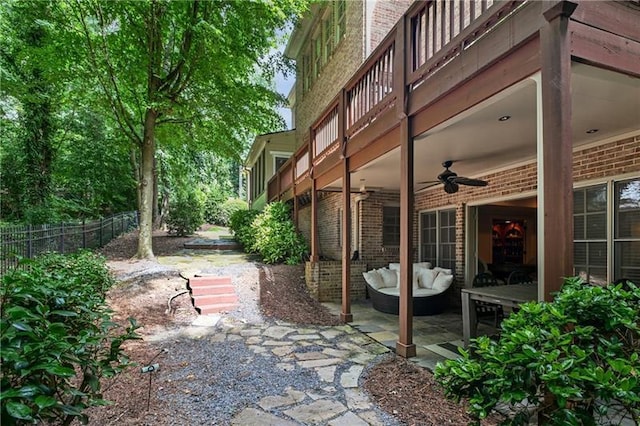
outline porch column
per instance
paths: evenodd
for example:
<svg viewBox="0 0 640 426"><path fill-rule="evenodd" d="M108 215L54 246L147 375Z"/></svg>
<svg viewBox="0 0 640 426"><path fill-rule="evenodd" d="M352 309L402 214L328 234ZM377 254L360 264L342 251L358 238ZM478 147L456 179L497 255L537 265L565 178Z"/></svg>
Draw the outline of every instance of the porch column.
<svg viewBox="0 0 640 426"><path fill-rule="evenodd" d="M410 135L409 118L405 117L400 124L401 142L400 146L401 166L400 198L400 285L399 308L399 339L396 345L396 353L401 356L407 358L416 356L416 346L412 343L413 320L413 288L412 284L413 276L413 254L412 249L413 229L414 169L414 143Z"/></svg>
<svg viewBox="0 0 640 426"><path fill-rule="evenodd" d="M316 183L315 179L311 178L311 187L310 191L311 203L311 212L310 235L310 240L311 238L310 247L311 251L310 256L310 261L315 262L319 260L318 230L318 218L317 220L318 201L316 187Z"/></svg>
<svg viewBox="0 0 640 426"><path fill-rule="evenodd" d="M341 321L345 323L353 321L353 316L351 312L350 272L351 260L351 182L349 159L346 155L346 142L347 144L345 119L346 115L346 93L343 88L340 98L338 108L338 139L342 145L343 158L342 163L342 268L342 302Z"/></svg>
<svg viewBox="0 0 640 426"><path fill-rule="evenodd" d="M406 53L412 51L410 36L410 22L405 15L399 21L397 25L394 58L394 91L397 95L396 108L397 117L400 121L400 155L401 159L400 172L400 252L399 339L396 345L396 353L400 356L407 358L416 356L416 347L412 340L413 326L413 289L412 285L413 277L413 251L412 251L414 204L414 142L411 136L410 119L407 115L408 94L407 89L407 74L410 68L408 64L410 56Z"/></svg>
<svg viewBox="0 0 640 426"><path fill-rule="evenodd" d="M571 36L568 31L569 19L577 5L567 0L555 4L543 13L548 24L540 29L541 71L540 100L542 108L542 141L538 143L538 191L540 203L539 210L544 217L539 217L539 235L543 235L541 257L543 268L539 277L539 300L552 301L552 293L560 290L564 277L573 275L573 194L572 155L571 66Z"/></svg>
<svg viewBox="0 0 640 426"><path fill-rule="evenodd" d="M310 261L315 262L319 261L318 227L317 211L318 209L318 201L316 187L316 182L313 171L314 147L314 133L312 128L309 129L309 177L311 182L310 195L311 200L310 229L310 251L311 249L310 257Z"/></svg>

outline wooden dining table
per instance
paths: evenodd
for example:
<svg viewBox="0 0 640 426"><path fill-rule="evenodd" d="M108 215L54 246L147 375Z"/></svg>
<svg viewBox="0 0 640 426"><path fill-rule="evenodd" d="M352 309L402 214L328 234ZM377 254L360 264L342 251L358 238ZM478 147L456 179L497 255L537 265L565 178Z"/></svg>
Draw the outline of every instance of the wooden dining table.
<svg viewBox="0 0 640 426"><path fill-rule="evenodd" d="M482 301L498 305L506 306L514 308L523 303L537 300L538 292L538 288L537 283L527 284L505 285L472 288L465 288L461 290L462 306L463 338L465 347L469 346L470 339L477 337L477 324L475 304L476 301Z"/></svg>

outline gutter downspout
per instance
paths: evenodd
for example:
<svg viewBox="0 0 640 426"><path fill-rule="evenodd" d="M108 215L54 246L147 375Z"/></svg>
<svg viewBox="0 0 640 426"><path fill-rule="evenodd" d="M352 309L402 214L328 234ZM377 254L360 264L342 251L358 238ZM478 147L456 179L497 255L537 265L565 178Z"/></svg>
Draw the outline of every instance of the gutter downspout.
<svg viewBox="0 0 640 426"><path fill-rule="evenodd" d="M362 259L362 251L360 245L361 245L360 230L360 208L361 202L369 198L371 192L365 191L360 194L354 197L355 207L356 207L355 220L355 240L354 242L355 250L357 250Z"/></svg>

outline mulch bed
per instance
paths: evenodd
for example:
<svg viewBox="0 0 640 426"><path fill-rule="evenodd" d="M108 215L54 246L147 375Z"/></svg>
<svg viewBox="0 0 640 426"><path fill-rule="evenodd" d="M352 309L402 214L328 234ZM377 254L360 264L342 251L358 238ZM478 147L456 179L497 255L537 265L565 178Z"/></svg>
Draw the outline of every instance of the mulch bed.
<svg viewBox="0 0 640 426"><path fill-rule="evenodd" d="M368 370L364 382L364 389L381 408L408 425L441 425L445 424L460 425L468 424L473 420L466 414L464 405L447 401L440 386L436 383L431 372L399 357L392 356ZM297 324L334 325L341 324L339 317L332 314L308 293L304 280L304 267L300 265L262 265L260 273L260 308L264 316ZM150 410L146 412L147 394L140 385L138 375L125 374L110 385L111 389L104 393L107 399L116 400L120 406L138 407L139 417L117 415L107 407L91 410L91 421L95 424L165 424L161 419L171 418L171 408L152 402ZM102 249L101 253L111 260L122 260L132 258L136 253L137 233L133 232L119 237ZM153 239L153 247L155 255L171 255L183 249L184 243L191 239L168 236L163 232L155 232ZM112 294L116 316L122 317L136 310L134 298L127 297L125 289L119 289ZM142 342L136 342L128 346L133 359L141 364L148 363L158 349L146 348ZM138 310L136 316L149 326L158 321L167 321L165 313L159 312L146 312ZM483 426L499 424L500 418L491 417L482 422ZM186 298L177 303L188 303Z"/></svg>

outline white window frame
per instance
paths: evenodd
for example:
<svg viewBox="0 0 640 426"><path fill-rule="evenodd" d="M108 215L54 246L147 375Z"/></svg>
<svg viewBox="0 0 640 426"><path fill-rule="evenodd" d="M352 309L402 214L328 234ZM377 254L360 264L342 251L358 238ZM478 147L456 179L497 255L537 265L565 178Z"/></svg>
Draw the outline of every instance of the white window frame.
<svg viewBox="0 0 640 426"><path fill-rule="evenodd" d="M269 155L270 154L272 158L272 169L273 173L272 174L269 178L271 178L276 172L277 171L276 166L276 159L279 158L286 158L287 161L293 154L292 152L278 151L270 151Z"/></svg>
<svg viewBox="0 0 640 426"><path fill-rule="evenodd" d="M611 176L579 182L574 182L573 189L583 189L587 187L605 184L607 187L607 237L607 275L606 280L610 283L614 278L614 272L615 263L614 255L615 231L614 226L615 206L614 200L615 182L640 179L640 175L636 172L626 174Z"/></svg>

